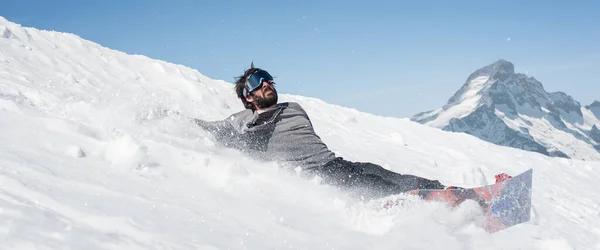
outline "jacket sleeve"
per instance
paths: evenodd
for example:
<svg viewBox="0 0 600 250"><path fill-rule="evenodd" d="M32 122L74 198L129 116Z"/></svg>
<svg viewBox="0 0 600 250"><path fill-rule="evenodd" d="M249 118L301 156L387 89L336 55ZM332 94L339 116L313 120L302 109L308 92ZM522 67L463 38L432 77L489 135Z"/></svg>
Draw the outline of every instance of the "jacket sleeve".
<svg viewBox="0 0 600 250"><path fill-rule="evenodd" d="M228 147L240 149L244 149L245 143L242 137L243 137L239 132L235 130L232 124L226 120L214 121L205 121L197 118L193 118L193 122L199 126L206 131L212 134L218 142Z"/></svg>

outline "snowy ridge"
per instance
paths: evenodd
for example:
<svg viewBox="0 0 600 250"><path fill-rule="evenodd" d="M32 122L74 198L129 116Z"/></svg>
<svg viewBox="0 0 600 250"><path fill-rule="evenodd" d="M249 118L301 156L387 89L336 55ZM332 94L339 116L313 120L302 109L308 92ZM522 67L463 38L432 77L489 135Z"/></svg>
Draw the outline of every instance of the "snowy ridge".
<svg viewBox="0 0 600 250"><path fill-rule="evenodd" d="M546 157L540 154L495 145L464 134L450 133L402 119L380 117L337 106L312 98L281 94L283 101L297 101L306 108L319 134L336 153L351 160L372 161L399 172L421 175L454 185L477 186L493 182L493 174L501 172L515 174L534 167L533 218L531 222L494 234L484 233L476 204L467 203L453 211L440 204L419 202L407 196L407 205L383 211L378 201L364 202L353 200L333 188L300 178L278 168L278 164L257 162L238 152L215 144L210 136L180 117L164 110L176 110L185 115L211 120L224 118L243 107L234 96L232 83L209 79L193 69L108 49L70 34L23 28L0 18L0 30L8 30L12 36L0 38L0 245L9 249L399 249L600 249L600 194L593 191L600 176L600 163Z"/></svg>
<svg viewBox="0 0 600 250"><path fill-rule="evenodd" d="M413 121L450 131L467 133L496 144L504 146L508 146L541 153L546 155L588 160L600 160L600 141L594 135L593 126L600 126L600 112L595 112L594 105L583 107L570 96L562 92L547 93L541 83L532 77L523 74L515 73L513 64L505 60L499 60L491 64L477 70L468 77L464 85L451 97L446 105L440 109L421 113L411 117Z"/></svg>

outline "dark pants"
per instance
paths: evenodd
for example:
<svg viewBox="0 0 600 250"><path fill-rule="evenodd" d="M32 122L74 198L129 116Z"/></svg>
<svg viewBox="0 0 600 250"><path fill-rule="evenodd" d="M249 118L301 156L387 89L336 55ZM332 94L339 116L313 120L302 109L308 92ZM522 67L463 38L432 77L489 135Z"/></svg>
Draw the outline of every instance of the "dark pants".
<svg viewBox="0 0 600 250"><path fill-rule="evenodd" d="M431 180L411 175L406 175L397 173L387 170L380 166L372 163L364 162L351 162L338 157L322 167L317 169L317 174L323 179L326 184L337 186L360 196L367 196L371 198L376 198L393 195L412 190L419 189L442 189L446 187L436 180Z"/></svg>

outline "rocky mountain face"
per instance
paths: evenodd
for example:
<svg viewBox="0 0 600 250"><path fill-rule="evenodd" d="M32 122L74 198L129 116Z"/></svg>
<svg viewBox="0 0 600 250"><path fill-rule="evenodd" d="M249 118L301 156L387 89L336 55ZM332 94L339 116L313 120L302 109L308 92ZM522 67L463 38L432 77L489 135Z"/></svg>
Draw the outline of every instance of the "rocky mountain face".
<svg viewBox="0 0 600 250"><path fill-rule="evenodd" d="M598 101L594 101L592 104L585 106L585 109L589 110L595 117L599 117L600 119L600 102Z"/></svg>
<svg viewBox="0 0 600 250"><path fill-rule="evenodd" d="M447 104L438 109L417 114L411 120L448 131L467 133L496 144L540 153L545 155L586 160L600 160L600 102L596 101L584 107L572 97L562 92L547 93L542 84L534 78L524 74L516 73L513 63L505 60L500 60L477 70L470 75L462 87L448 100Z"/></svg>

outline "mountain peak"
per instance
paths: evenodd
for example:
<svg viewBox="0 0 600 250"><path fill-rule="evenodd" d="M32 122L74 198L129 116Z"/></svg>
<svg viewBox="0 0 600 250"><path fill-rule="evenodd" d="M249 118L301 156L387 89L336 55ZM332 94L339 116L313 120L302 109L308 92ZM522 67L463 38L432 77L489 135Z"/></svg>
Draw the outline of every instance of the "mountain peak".
<svg viewBox="0 0 600 250"><path fill-rule="evenodd" d="M514 73L514 64L511 62L503 59L500 59L485 67L499 68L498 69L502 68L510 72Z"/></svg>
<svg viewBox="0 0 600 250"><path fill-rule="evenodd" d="M584 107L586 108L586 109L592 112L594 116L596 116L597 119L600 119L600 102L596 100L591 104ZM598 133L599 137L600 135L600 130ZM598 138L599 140L598 142L600 143L600 138Z"/></svg>
<svg viewBox="0 0 600 250"><path fill-rule="evenodd" d="M484 140L500 145L513 147L553 156L583 159L600 159L600 131L597 126L590 132L589 124L598 125L595 119L600 119L600 100L585 107L590 110L594 117L582 112L581 104L569 95L563 92L556 92L548 93L540 82L534 78L520 73L516 73L513 64L507 60L500 59L473 72L459 90L449 99L447 104L440 108L415 115L410 120L449 131L463 132L476 136ZM573 135L565 138L555 139L566 133Z"/></svg>
<svg viewBox="0 0 600 250"><path fill-rule="evenodd" d="M600 108L600 101L595 100L592 104L588 105L588 107L595 108Z"/></svg>
<svg viewBox="0 0 600 250"><path fill-rule="evenodd" d="M478 69L470 75L467 81L468 82L478 77L482 76L486 76L491 79L495 79L504 80L509 76L515 73L514 64L510 62L503 59L499 59L493 63Z"/></svg>
<svg viewBox="0 0 600 250"><path fill-rule="evenodd" d="M470 74L465 83L448 101L448 105L458 103L470 97L475 97L481 94L481 91L484 91L490 87L490 85L497 81L503 81L507 79L512 75L515 74L514 68L514 64L503 59L500 59L492 63L476 70L471 74Z"/></svg>

